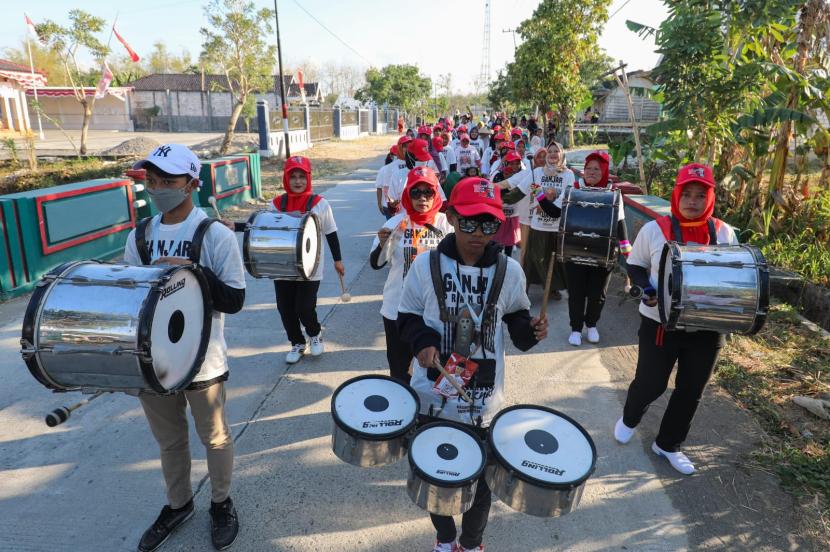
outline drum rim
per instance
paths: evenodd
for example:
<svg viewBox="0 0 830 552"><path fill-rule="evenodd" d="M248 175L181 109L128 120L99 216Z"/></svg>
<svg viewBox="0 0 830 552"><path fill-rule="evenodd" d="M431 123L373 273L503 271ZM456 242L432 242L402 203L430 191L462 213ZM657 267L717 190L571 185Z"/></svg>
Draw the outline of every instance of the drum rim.
<svg viewBox="0 0 830 552"><path fill-rule="evenodd" d="M488 437L488 444L496 459L499 467L509 471L519 479L534 485L556 490L570 490L581 486L592 476L596 468L597 458L597 450L593 439L584 427L571 417L555 409L540 405L528 404L518 404L500 410L493 418L489 426ZM505 460L494 445L493 438L493 429L501 416L505 413L522 408L542 410L554 414L568 421L573 425L586 437L592 452L592 460L590 468L584 475L573 481L556 483L539 479L518 470Z"/></svg>
<svg viewBox="0 0 830 552"><path fill-rule="evenodd" d="M318 245L313 269L310 274L306 275L302 269L302 244L304 235L301 231L297 233L295 249L296 255L295 261L303 280L310 280L319 265L322 246L322 233L318 216L310 211L303 214L301 222L301 228L304 229L308 219L313 218L318 236Z"/></svg>
<svg viewBox="0 0 830 552"><path fill-rule="evenodd" d="M412 447L408 446L407 456L410 469L415 476L429 484L444 488L459 488L468 486L477 481L481 477L485 470L487 465L487 450L483 441L475 432L466 425L447 420L441 420L426 424L418 428L409 441L410 446L420 433L434 427L449 427L463 431L472 437L481 450L482 456L481 464L473 474L467 478L457 481L450 481L438 479L425 472L413 461L412 454Z"/></svg>
<svg viewBox="0 0 830 552"><path fill-rule="evenodd" d="M20 340L25 341L37 348L35 337L35 323L40 314L43 302L57 282L57 278L72 268L82 264L100 262L91 261L73 261L62 263L41 277L40 281L36 286L30 298L24 315ZM39 352L23 359L27 367L33 377L47 388L62 392L80 389L80 387L72 387L62 386L50 378L40 364L39 359ZM43 284L46 278L51 276L56 278L48 284Z"/></svg>
<svg viewBox="0 0 830 552"><path fill-rule="evenodd" d="M212 317L213 309L209 286L206 277L198 265L174 265L167 268L162 272L160 283L152 287L145 299L139 318L137 333L137 349L142 350L147 354L138 356L139 367L145 380L155 393L166 395L175 393L188 387L200 370L205 358L212 327ZM150 337L154 313L164 286L176 272L187 270L193 274L201 288L204 306L203 323L200 342L197 354L185 378L177 385L169 389L162 386L155 372L153 365L151 342Z"/></svg>
<svg viewBox="0 0 830 552"><path fill-rule="evenodd" d="M751 245L741 244L752 254L756 261L759 280L759 295L758 304L755 321L746 335L754 335L762 329L766 321L768 315L770 287L768 264L760 248Z"/></svg>
<svg viewBox="0 0 830 552"><path fill-rule="evenodd" d="M673 286L671 297L671 303L668 314L662 300L665 296L665 273L666 261L670 251L679 254L678 242L672 240L665 243L661 255L658 271L658 309L662 325L668 330L676 330L680 314L678 310L673 308L675 304L679 303L681 298L677 296L678 286ZM675 266L674 261L671 268L673 279L680 278L682 288L682 271L680 266Z"/></svg>
<svg viewBox="0 0 830 552"><path fill-rule="evenodd" d="M333 420L337 428L351 436L370 441L388 441L402 436L411 431L413 427L417 425L418 415L420 411L420 400L418 395L411 387L392 377L380 374L365 374L350 379L339 385L332 394L330 402L330 409ZM391 433L377 434L366 433L345 424L337 413L335 406L336 399L342 390L348 385L364 379L376 379L390 381L399 385L409 392L415 401L415 414L410 422L403 427Z"/></svg>
<svg viewBox="0 0 830 552"><path fill-rule="evenodd" d="M243 259L246 270L253 277L258 279L264 277L256 272L254 264L251 260L249 250L250 229L257 216L262 213L268 212L268 210L263 209L254 212L249 216L243 236L242 246L243 252Z"/></svg>

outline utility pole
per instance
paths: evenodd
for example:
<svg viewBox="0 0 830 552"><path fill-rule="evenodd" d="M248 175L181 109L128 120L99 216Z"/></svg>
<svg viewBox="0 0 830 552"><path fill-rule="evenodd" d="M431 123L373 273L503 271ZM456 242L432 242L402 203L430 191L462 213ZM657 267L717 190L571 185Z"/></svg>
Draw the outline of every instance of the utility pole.
<svg viewBox="0 0 830 552"><path fill-rule="evenodd" d="M512 33L514 45L514 51L517 50L516 35L516 29L503 29L502 32L505 33Z"/></svg>
<svg viewBox="0 0 830 552"><path fill-rule="evenodd" d="M275 19L277 40L279 76L279 91L282 104L281 108L283 123L285 150L286 159L290 158L289 132L288 115L288 109L283 76L282 48L281 47L277 0L274 0L275 12Z"/></svg>

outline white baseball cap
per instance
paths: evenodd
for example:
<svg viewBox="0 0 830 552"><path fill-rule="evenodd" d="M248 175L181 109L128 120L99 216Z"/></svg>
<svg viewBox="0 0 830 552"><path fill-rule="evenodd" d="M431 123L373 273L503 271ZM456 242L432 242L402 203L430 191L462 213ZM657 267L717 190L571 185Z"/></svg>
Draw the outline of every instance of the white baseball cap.
<svg viewBox="0 0 830 552"><path fill-rule="evenodd" d="M179 144L165 144L158 147L148 154L146 158L137 162L133 165L133 169L144 169L149 162L168 174L181 175L186 174L192 177L199 180L201 164L197 156L186 146Z"/></svg>

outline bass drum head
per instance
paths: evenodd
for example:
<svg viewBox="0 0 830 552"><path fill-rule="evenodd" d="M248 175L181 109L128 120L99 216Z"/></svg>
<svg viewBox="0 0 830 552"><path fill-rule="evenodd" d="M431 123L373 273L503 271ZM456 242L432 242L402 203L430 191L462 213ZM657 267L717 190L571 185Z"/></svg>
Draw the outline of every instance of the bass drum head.
<svg viewBox="0 0 830 552"><path fill-rule="evenodd" d="M586 431L570 417L551 409L532 405L518 405L504 410L497 414L490 426L490 445L499 462L517 474L519 478L550 488L571 488L581 485L594 472L596 461L596 450L593 441Z"/></svg>
<svg viewBox="0 0 830 552"><path fill-rule="evenodd" d="M415 425L420 406L419 399L412 389L387 376L368 375L354 378L345 382L333 393L331 406L332 414L336 424L349 434L372 440L382 440L391 439L409 431Z"/></svg>
<svg viewBox="0 0 830 552"><path fill-rule="evenodd" d="M680 252L676 242L667 242L664 246L661 256L658 272L658 288L657 293L658 305L658 309L662 324L668 329L672 330L676 329L677 321L677 314L672 310L673 300L676 295L679 299L679 288L676 286L682 286L682 271L679 270L675 271L675 260L680 260Z"/></svg>
<svg viewBox="0 0 830 552"><path fill-rule="evenodd" d="M426 425L418 430L409 445L409 457L410 465L421 478L442 487L450 487L466 485L480 476L484 468L486 458L482 442L472 432L455 424L440 422Z"/></svg>
<svg viewBox="0 0 830 552"><path fill-rule="evenodd" d="M298 264L303 276L307 279L312 277L319 263L320 253L320 241L321 233L316 215L312 214L308 214L303 220L298 238Z"/></svg>
<svg viewBox="0 0 830 552"><path fill-rule="evenodd" d="M210 334L210 321L206 329L206 319L212 318L212 312L206 312L208 308L200 279L190 267L177 269L170 274L170 278L165 284L159 295L152 318L150 332L151 354L155 375L162 387L170 392L189 384L201 367Z"/></svg>

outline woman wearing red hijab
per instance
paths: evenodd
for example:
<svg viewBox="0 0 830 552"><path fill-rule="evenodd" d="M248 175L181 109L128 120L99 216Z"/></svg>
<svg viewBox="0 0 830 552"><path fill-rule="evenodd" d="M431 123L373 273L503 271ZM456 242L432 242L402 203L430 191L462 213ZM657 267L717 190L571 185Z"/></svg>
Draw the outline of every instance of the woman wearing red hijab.
<svg viewBox="0 0 830 552"><path fill-rule="evenodd" d="M677 363L676 385L664 414L658 434L652 445L652 452L667 459L676 470L684 474L691 474L695 470L693 463L678 449L686 438L704 389L714 369L724 341L720 333L708 331L665 331L660 321L656 295L659 265L664 244L668 241L704 244L738 244L737 238L731 227L712 216L715 204L715 184L710 167L691 163L679 170L671 200L671 215L646 223L639 232L627 261L628 273L633 283L643 288L646 294L639 307L641 322L639 333L639 357L635 376L629 388L622 418L617 421L614 432L617 441L624 444L629 441L650 404L665 392L673 366Z"/></svg>
<svg viewBox="0 0 830 552"><path fill-rule="evenodd" d="M396 325L397 315L405 278L413 261L418 254L435 248L444 236L454 231L452 226L440 209L443 203L440 193L440 185L436 172L430 167L415 167L409 171L401 200L402 212L389 219L379 231L372 245L370 260L371 267L377 270L389 263L390 270L384 286L381 312L385 328L387 357L391 376L405 383L409 383L408 369L413 357L409 344L401 340Z"/></svg>

